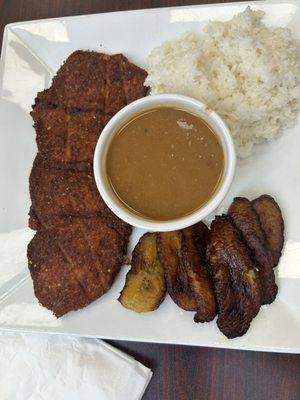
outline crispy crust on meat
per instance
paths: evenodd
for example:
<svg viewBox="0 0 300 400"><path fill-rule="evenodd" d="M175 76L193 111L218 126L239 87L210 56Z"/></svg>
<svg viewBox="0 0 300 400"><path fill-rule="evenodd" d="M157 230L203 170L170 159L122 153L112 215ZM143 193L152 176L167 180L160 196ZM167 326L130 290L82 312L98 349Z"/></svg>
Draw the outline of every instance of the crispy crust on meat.
<svg viewBox="0 0 300 400"><path fill-rule="evenodd" d="M27 252L30 272L33 282L34 292L40 303L45 307L51 310L58 318L66 313L73 310L77 310L85 306L90 302L85 292L81 286L72 268L61 252L55 241L47 231L38 231L28 246Z"/></svg>
<svg viewBox="0 0 300 400"><path fill-rule="evenodd" d="M63 225L67 217L71 216L80 217L98 217L103 223L117 231L125 251L132 231L132 227L121 220L114 214L110 211L100 196L95 184L93 174L75 170L57 169L55 164L50 164L38 155L35 160L30 177L30 190L32 205L29 215L29 225L33 230L48 229Z"/></svg>
<svg viewBox="0 0 300 400"><path fill-rule="evenodd" d="M83 169L91 168L95 146L102 130L110 118L97 111L76 112L68 111L61 107L52 107L43 103L39 103L34 109L31 114L34 121L34 125L36 132L36 140L39 152L42 157L54 162L60 163L62 168L68 168L71 162L75 168L78 164Z"/></svg>
<svg viewBox="0 0 300 400"><path fill-rule="evenodd" d="M28 215L28 225L31 229L36 231L41 230L43 230L43 226L42 225L38 219L38 218L31 204L30 209Z"/></svg>
<svg viewBox="0 0 300 400"><path fill-rule="evenodd" d="M94 149L100 133L109 119L126 104L146 94L146 89L143 84L147 73L132 64L122 55L111 56L99 53L86 51L76 51L69 56L54 78L51 87L38 94L31 114L33 118L37 136L38 154L34 163L30 178L30 190L32 205L29 214L29 226L38 232L28 248L29 268L33 279L36 296L44 306L52 310L59 317L67 312L81 308L98 298L109 289L124 260L132 228L113 214L104 203L99 194L93 178L92 163Z"/></svg>
<svg viewBox="0 0 300 400"><path fill-rule="evenodd" d="M59 247L65 257L73 267L78 280L90 299L92 301L104 294L111 286L115 277L119 271L120 267L123 263L123 249L119 239L118 233L113 229L109 227L100 219L96 217L89 217L85 218L79 217L70 217L66 219L64 224L54 229L53 234L56 238Z"/></svg>
<svg viewBox="0 0 300 400"><path fill-rule="evenodd" d="M130 102L146 95L146 89L143 84L147 74L144 70L130 63L127 58L120 54L112 56L92 51L86 51L78 50L71 54L58 71L53 80L51 88L43 92L39 93L37 102L42 101L50 104L63 106L69 108L84 110L100 110L105 114L114 114Z"/></svg>
<svg viewBox="0 0 300 400"><path fill-rule="evenodd" d="M87 173L79 171L57 169L54 164L49 164L42 158L38 155L34 162L29 181L30 185L30 193L32 202L32 206L38 218L46 228L51 228L56 225L59 218L67 215L84 216L92 215L96 213L106 216L110 216L112 214L100 196L94 181L93 173Z"/></svg>
<svg viewBox="0 0 300 400"><path fill-rule="evenodd" d="M35 293L41 304L53 311L58 317L70 311L81 308L103 295L111 286L123 262L124 253L117 232L105 224L97 217L78 218L74 217L65 218L64 224L51 230L39 230L28 247L29 267L34 285Z"/></svg>

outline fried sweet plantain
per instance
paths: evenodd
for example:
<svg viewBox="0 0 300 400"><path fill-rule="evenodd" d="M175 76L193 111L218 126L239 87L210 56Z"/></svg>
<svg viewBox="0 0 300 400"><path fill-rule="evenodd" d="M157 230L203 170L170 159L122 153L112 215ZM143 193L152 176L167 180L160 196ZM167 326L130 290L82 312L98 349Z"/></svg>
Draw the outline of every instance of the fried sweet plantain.
<svg viewBox="0 0 300 400"><path fill-rule="evenodd" d="M152 311L158 308L165 296L166 291L166 287L163 268L158 257L156 240L157 236L155 233L147 233L140 239L133 252L132 259L132 266L129 272L127 273L125 285L120 295L119 300L124 307L139 313Z"/></svg>
<svg viewBox="0 0 300 400"><path fill-rule="evenodd" d="M188 283L197 303L197 312L194 318L195 322L208 322L214 319L216 312L216 304L211 277L206 267L204 257L209 229L201 222L193 226L182 230L181 259L184 270L188 278Z"/></svg>
<svg viewBox="0 0 300 400"><path fill-rule="evenodd" d="M269 304L273 302L276 297L278 290L278 288L275 282L275 277L273 269L273 259L263 230L261 226L259 218L251 203L248 199L240 197L236 197L229 209L228 214L231 218L234 224L240 231L245 242L252 251L255 262L256 261L259 272L259 277L261 282L262 294L262 304Z"/></svg>
<svg viewBox="0 0 300 400"><path fill-rule="evenodd" d="M260 284L255 263L251 257L250 251L244 243L239 233L232 223L230 217L226 216L218 216L212 223L211 228L211 232L208 243L207 252L207 258L212 272L219 315L217 322L219 328L229 339L243 335L248 329L252 320L259 311L261 301L260 290Z"/></svg>
<svg viewBox="0 0 300 400"><path fill-rule="evenodd" d="M195 224L191 227L193 231L195 243L198 249L203 260L205 261L206 257L206 250L208 239L210 234L210 230L209 229L203 222L200 222Z"/></svg>
<svg viewBox="0 0 300 400"><path fill-rule="evenodd" d="M176 304L183 309L190 311L198 311L194 319L198 322L212 321L216 314L216 305L211 278L206 268L204 257L207 239L209 232L208 228L201 222L194 226L178 231L160 233L158 239L158 246L160 258L164 267L168 292Z"/></svg>
<svg viewBox="0 0 300 400"><path fill-rule="evenodd" d="M269 248L273 257L273 267L277 266L280 258L283 246L284 240L284 223L281 212L280 208L274 199L274 198L268 195L263 195L252 201L252 204L259 217L261 224L266 236Z"/></svg>
<svg viewBox="0 0 300 400"><path fill-rule="evenodd" d="M209 256L210 266L212 272L214 284L214 291L218 305L218 315L217 324L222 333L229 338L233 338L238 336L242 336L248 329L249 325L239 304L240 299L239 294L235 290L232 282L228 265L213 252L211 252Z"/></svg>
<svg viewBox="0 0 300 400"><path fill-rule="evenodd" d="M171 232L163 232L158 234L158 252L160 260L163 266L166 280L167 290L174 302L183 309L189 311L197 311L198 307L196 298L194 296L190 286L188 277L183 267L182 262L181 255L182 237L183 235L181 231L173 231Z"/></svg>

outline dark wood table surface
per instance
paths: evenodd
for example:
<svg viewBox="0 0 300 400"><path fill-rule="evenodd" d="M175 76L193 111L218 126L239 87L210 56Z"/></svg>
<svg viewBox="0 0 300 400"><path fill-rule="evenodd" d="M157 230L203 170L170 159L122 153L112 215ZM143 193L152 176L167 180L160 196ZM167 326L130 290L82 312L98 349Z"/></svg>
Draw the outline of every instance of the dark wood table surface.
<svg viewBox="0 0 300 400"><path fill-rule="evenodd" d="M300 355L252 352L194 347L115 341L109 341L113 345L130 354L153 370L153 377L142 400L300 400ZM1 43L4 26L8 23L27 20L122 10L222 2L222 1L189 0L185 1L175 0L0 0L0 37Z"/></svg>

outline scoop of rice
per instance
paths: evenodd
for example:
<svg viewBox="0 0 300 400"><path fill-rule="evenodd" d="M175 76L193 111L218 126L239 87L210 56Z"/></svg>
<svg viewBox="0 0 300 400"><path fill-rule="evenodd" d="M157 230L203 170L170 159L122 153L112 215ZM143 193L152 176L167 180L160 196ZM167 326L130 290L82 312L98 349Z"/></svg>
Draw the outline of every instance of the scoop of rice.
<svg viewBox="0 0 300 400"><path fill-rule="evenodd" d="M177 39L163 44L152 51L148 60L148 77L145 83L151 87L151 94L172 93L183 94L200 100L219 113L228 124L236 145L237 154L242 157L248 156L251 152L253 145L265 139L272 140L283 128L293 125L300 105L300 61L299 48L289 29L278 28L268 29L262 22L264 11L252 11L250 7L227 22L209 22L202 37L194 33L185 34Z"/></svg>

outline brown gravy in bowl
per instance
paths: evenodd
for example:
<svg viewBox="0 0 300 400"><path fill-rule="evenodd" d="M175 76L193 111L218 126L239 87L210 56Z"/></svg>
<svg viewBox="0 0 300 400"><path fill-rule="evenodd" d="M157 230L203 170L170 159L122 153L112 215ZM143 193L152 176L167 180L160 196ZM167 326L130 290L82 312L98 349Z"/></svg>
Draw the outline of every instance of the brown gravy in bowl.
<svg viewBox="0 0 300 400"><path fill-rule="evenodd" d="M106 161L106 171L111 186L116 195L125 206L135 213L150 219L163 221L176 219L190 214L205 205L212 197L218 188L222 178L224 167L224 155L221 143L212 129L199 117L184 110L164 106L146 110L134 116L118 129L109 146Z"/></svg>

